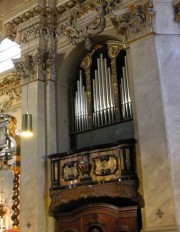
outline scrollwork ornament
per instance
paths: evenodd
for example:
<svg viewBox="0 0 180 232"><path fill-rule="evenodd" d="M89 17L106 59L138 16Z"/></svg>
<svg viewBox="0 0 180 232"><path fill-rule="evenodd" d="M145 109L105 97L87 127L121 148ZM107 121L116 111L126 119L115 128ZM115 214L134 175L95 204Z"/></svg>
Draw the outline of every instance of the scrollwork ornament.
<svg viewBox="0 0 180 232"><path fill-rule="evenodd" d="M59 34L59 30L65 35L68 37L70 43L74 45L76 45L83 41L85 41L85 45L88 50L90 50L91 46L92 46L90 38L91 37L100 33L105 29L106 23L105 15L106 13L105 9L106 7L106 2L102 1L97 1L97 3L86 3L77 5L70 15L68 25L59 27L57 34ZM93 12L90 14L92 15L90 19L88 19L89 15L89 12ZM83 20L84 20L83 26L81 25Z"/></svg>
<svg viewBox="0 0 180 232"><path fill-rule="evenodd" d="M91 66L92 60L91 56L93 55L89 54L82 60L81 65L81 67L85 69L85 70Z"/></svg>

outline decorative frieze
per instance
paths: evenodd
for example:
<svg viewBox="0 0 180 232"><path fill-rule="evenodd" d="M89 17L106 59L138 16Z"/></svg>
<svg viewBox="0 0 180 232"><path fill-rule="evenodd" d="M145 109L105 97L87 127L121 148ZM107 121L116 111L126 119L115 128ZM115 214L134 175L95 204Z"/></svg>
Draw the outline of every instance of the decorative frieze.
<svg viewBox="0 0 180 232"><path fill-rule="evenodd" d="M92 47L91 37L95 36L103 32L106 26L106 18L110 17L112 24L120 35L128 40L134 39L153 31L152 25L154 13L154 10L152 0L145 1L145 5L139 5L135 3L126 4L121 0L112 1L114 0L107 1L101 0L95 1L91 0L87 1L75 1L71 0L63 4L60 4L53 8L49 6L44 7L37 6L6 24L6 36L14 41L18 32L18 38L20 39L20 43L26 43L35 38L40 38L48 39L50 38L57 39L63 36L66 36L71 44L76 45L83 41L85 42L85 46L88 50Z"/></svg>

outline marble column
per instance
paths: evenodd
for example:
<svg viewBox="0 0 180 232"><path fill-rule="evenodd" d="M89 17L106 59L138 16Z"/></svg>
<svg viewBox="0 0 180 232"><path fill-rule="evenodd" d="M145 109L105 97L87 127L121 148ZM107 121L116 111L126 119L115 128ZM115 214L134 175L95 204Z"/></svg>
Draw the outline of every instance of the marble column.
<svg viewBox="0 0 180 232"><path fill-rule="evenodd" d="M180 105L178 95L180 89L179 78L179 45L178 26L174 19L174 12L173 5L171 0L153 0L155 15L153 30L155 34L150 35L130 43L130 48L128 52L131 63L131 84L133 99L133 103L137 143L139 154L139 159L141 162L142 177L140 181L141 188L143 189L143 195L145 202L145 207L142 211L143 215L143 227L142 231L164 231L179 231L179 203L180 184L178 168L180 160L178 156L179 146L179 136L180 132L179 125L179 117L178 113Z"/></svg>
<svg viewBox="0 0 180 232"><path fill-rule="evenodd" d="M140 184L143 190L143 195L145 203L145 207L143 211L143 231L176 231L176 224L174 212L173 191L171 184L171 176L168 152L168 147L167 143L164 123L163 108L161 98L161 93L155 46L155 35L151 35L140 40L131 43L129 53L131 61L131 73L132 71L131 80L131 85L133 88L134 108L136 135L137 142L142 168L142 179L140 180Z"/></svg>
<svg viewBox="0 0 180 232"><path fill-rule="evenodd" d="M158 16L157 18L155 31L157 35L155 38L155 44L158 61L160 82L161 88L164 119L166 135L168 150L169 161L171 168L171 185L173 188L174 194L173 198L175 207L175 215L179 231L180 231L180 174L179 170L180 164L180 154L179 156L180 147L180 99L179 95L180 91L180 40L179 36L180 32L180 23L175 21L175 9L173 6L172 1L160 1L155 0L154 5ZM166 13L166 17L162 16Z"/></svg>

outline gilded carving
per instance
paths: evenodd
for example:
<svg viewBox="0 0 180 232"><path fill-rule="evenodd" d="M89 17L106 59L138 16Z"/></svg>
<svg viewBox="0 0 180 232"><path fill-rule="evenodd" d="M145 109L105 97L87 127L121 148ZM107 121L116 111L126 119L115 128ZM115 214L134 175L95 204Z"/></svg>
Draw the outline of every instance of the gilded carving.
<svg viewBox="0 0 180 232"><path fill-rule="evenodd" d="M97 49L104 47L100 44L97 44L97 45L93 47L91 52L83 59L80 65L82 68L86 70L87 69L91 66L92 60L92 56L96 50L99 50Z"/></svg>
<svg viewBox="0 0 180 232"><path fill-rule="evenodd" d="M116 11L111 18L112 25L116 28L117 32L117 33L121 35L123 39L129 41L133 40L152 32L153 30L153 20L155 13L153 3L151 0L149 0L147 4L143 5L137 5L133 3L129 5L128 9L126 9L126 13L124 14L123 15L120 11Z"/></svg>
<svg viewBox="0 0 180 232"><path fill-rule="evenodd" d="M90 66L89 68L85 70L86 80L86 84L87 98L87 102L88 118L88 128L91 129L92 127L92 115L91 117L92 107L91 92L91 79L90 70Z"/></svg>
<svg viewBox="0 0 180 232"><path fill-rule="evenodd" d="M72 161L70 162L64 163L63 167L62 168L62 177L64 180L65 181L71 181L77 179L79 175L78 164L80 163L77 161Z"/></svg>
<svg viewBox="0 0 180 232"><path fill-rule="evenodd" d="M119 53L121 50L122 49L126 49L127 47L125 43L120 43L116 44L112 42L112 43L107 42L109 43L107 43L108 47L108 54L111 59L114 58L116 58Z"/></svg>
<svg viewBox="0 0 180 232"><path fill-rule="evenodd" d="M94 172L96 176L103 176L115 174L118 168L118 166L117 157L114 155L102 155L104 156L100 156L93 159L94 163Z"/></svg>

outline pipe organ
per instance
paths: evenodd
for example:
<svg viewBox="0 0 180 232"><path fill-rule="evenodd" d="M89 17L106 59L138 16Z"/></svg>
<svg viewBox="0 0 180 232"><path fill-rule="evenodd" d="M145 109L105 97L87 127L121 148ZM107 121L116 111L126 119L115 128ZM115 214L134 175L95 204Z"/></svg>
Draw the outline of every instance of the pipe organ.
<svg viewBox="0 0 180 232"><path fill-rule="evenodd" d="M129 86L129 80L128 71L127 58L125 53L121 54L120 51L125 48L122 48L122 45L118 47L117 44L110 43L108 46L108 52L98 51L99 47L95 48L92 52L85 57L81 63L81 67L78 73L78 78L76 78L75 89L73 94L74 98L74 132L79 132L94 128L96 128L107 125L124 120L128 119L132 119L131 100ZM121 56L122 62L118 63L118 57ZM116 66L120 64L120 68ZM82 72L82 68L83 68L85 72ZM120 70L119 72L116 70Z"/></svg>

